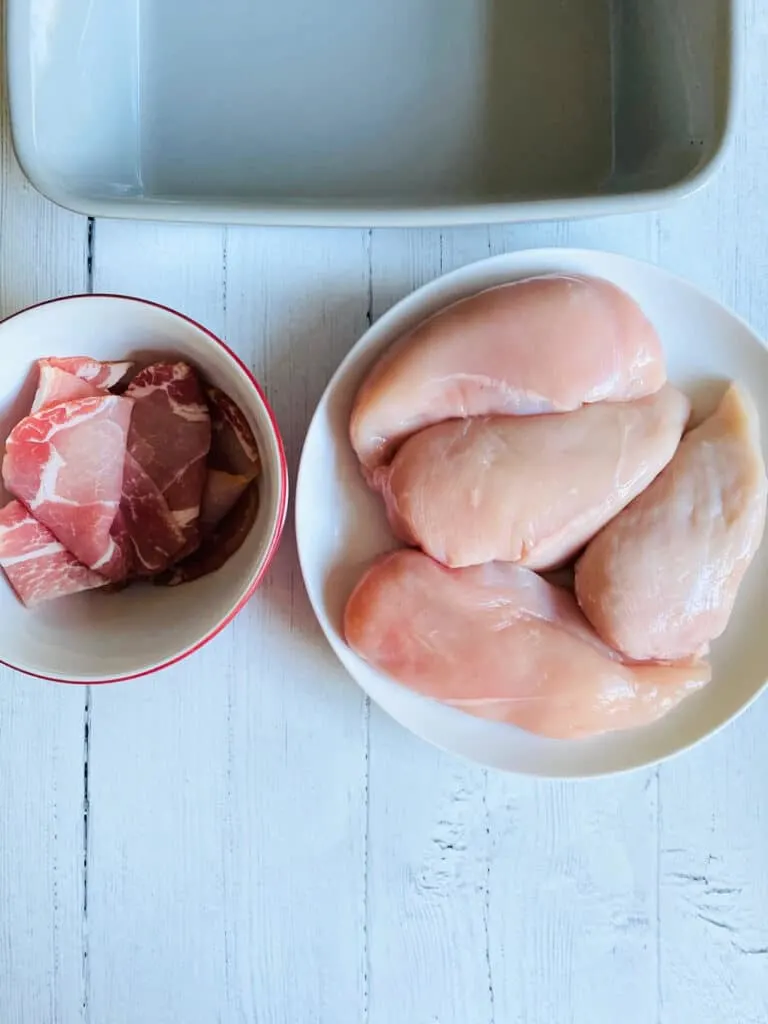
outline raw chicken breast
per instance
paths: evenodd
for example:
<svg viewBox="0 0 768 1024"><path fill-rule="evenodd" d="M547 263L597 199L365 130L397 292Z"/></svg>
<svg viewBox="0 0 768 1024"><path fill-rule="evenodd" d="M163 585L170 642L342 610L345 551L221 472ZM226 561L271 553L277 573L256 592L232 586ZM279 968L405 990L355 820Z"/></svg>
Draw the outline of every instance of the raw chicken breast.
<svg viewBox="0 0 768 1024"><path fill-rule="evenodd" d="M608 281L578 276L544 276L493 288L460 301L435 314L393 345L371 370L358 392L351 415L350 432L351 443L366 472L388 462L404 438L431 424L456 417L564 412L601 400L623 401L654 393L667 379L659 337L635 301Z"/></svg>
<svg viewBox="0 0 768 1024"><path fill-rule="evenodd" d="M41 602L104 586L108 582L104 577L88 569L76 560L45 526L38 522L19 501L13 501L0 510L0 564L18 597L29 608Z"/></svg>
<svg viewBox="0 0 768 1024"><path fill-rule="evenodd" d="M536 569L549 569L563 564L651 482L673 456L691 411L687 397L668 384L654 395L628 403L599 403L568 414L522 417L497 417L448 421L423 430L405 441L390 466L374 470L373 479L385 499L389 520L398 538L418 546L447 566L459 567L497 560L513 562Z"/></svg>
<svg viewBox="0 0 768 1024"><path fill-rule="evenodd" d="M479 717L503 721L549 738L577 738L644 725L660 718L709 681L710 669L704 662L685 666L627 665L597 638L580 612L571 594L550 584L531 571L503 562L456 570L446 569L420 552L403 550L384 556L368 570L348 601L343 622L347 644L372 666L419 693Z"/></svg>
<svg viewBox="0 0 768 1024"><path fill-rule="evenodd" d="M729 620L740 583L763 537L767 489L757 413L744 389L731 384L715 414L685 436L673 460L655 482L593 540L576 568L576 592L582 608L603 639L630 657L638 659L674 660L705 651L709 642L722 634Z"/></svg>
<svg viewBox="0 0 768 1024"><path fill-rule="evenodd" d="M84 565L113 580L124 579L127 569L121 552L110 534L120 501L127 434L131 415L131 401L112 395L74 400L47 407L23 419L8 436L2 470L3 480L8 491L22 501L38 520Z"/></svg>

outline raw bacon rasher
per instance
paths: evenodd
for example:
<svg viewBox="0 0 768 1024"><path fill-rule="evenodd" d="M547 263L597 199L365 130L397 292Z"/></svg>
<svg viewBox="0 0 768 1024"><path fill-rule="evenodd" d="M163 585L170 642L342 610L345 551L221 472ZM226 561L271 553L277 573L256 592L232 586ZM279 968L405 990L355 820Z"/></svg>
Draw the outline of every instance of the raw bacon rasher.
<svg viewBox="0 0 768 1024"><path fill-rule="evenodd" d="M38 386L31 409L33 413L47 407L61 402L90 397L96 397L106 392L93 384L71 373L52 365L46 360L39 360L39 377Z"/></svg>
<svg viewBox="0 0 768 1024"><path fill-rule="evenodd" d="M257 444L244 415L226 394L201 382L193 368L184 362L158 363L143 368L129 383L133 362L104 363L87 357L53 358L38 359L39 378L31 412L8 436L1 474L7 490L17 499L0 511L0 564L22 600L29 604L109 583L123 585L133 578L154 577L161 582L182 582L215 570L236 550L252 525L259 502L254 481L261 470ZM216 438L211 446L212 418ZM119 385L120 396L109 392Z"/></svg>
<svg viewBox="0 0 768 1024"><path fill-rule="evenodd" d="M80 564L44 525L38 522L20 502L14 500L0 510L0 564L18 597L29 608L44 601L104 586L107 579Z"/></svg>
<svg viewBox="0 0 768 1024"><path fill-rule="evenodd" d="M131 542L133 571L136 575L145 576L166 570L185 544L185 535L170 512L162 494L143 468L130 453L126 451L122 493L118 530L124 530Z"/></svg>
<svg viewBox="0 0 768 1024"><path fill-rule="evenodd" d="M43 366L47 366L64 371L90 383L96 387L108 390L114 387L124 379L135 365L132 361L116 361L104 362L82 356L61 358L51 357L39 360L38 363L42 372Z"/></svg>
<svg viewBox="0 0 768 1024"><path fill-rule="evenodd" d="M215 387L207 387L206 392L211 418L212 433L207 476L203 495L200 522L202 535L210 535L239 501L250 485L260 475L261 463L257 442L243 413L227 394Z"/></svg>
<svg viewBox="0 0 768 1024"><path fill-rule="evenodd" d="M82 564L112 580L122 580L126 574L125 557L110 533L120 504L127 435L131 417L132 403L126 398L106 395L69 401L44 408L22 420L9 435L2 470L3 480L8 491L20 500Z"/></svg>
<svg viewBox="0 0 768 1024"><path fill-rule="evenodd" d="M192 368L183 362L152 364L139 372L126 389L125 395L135 403L128 439L128 449L131 455L142 467L164 498L177 525L182 531L187 545L196 543L198 535L198 522L206 476L206 461L211 441L211 420L197 376Z"/></svg>
<svg viewBox="0 0 768 1024"><path fill-rule="evenodd" d="M260 456L254 435L243 413L230 397L218 388L209 386L206 390L211 418L212 434L209 464L216 469L238 476L244 477L249 481L256 478L260 471Z"/></svg>
<svg viewBox="0 0 768 1024"><path fill-rule="evenodd" d="M121 552L126 574L146 575L165 570L185 543L184 535L177 525L162 494L141 466L126 450L120 509L111 529L112 538ZM56 366L46 359L39 361L40 374L38 388L33 405L33 411L56 403L82 397L95 397L106 394L103 389L86 380ZM103 364L106 374L111 364ZM132 364L124 363L119 366L127 368Z"/></svg>
<svg viewBox="0 0 768 1024"><path fill-rule="evenodd" d="M226 515L203 537L199 547L187 557L178 562L167 572L156 577L156 583L172 586L190 582L216 571L224 565L240 548L248 535L256 519L259 506L259 492L255 484L251 483Z"/></svg>

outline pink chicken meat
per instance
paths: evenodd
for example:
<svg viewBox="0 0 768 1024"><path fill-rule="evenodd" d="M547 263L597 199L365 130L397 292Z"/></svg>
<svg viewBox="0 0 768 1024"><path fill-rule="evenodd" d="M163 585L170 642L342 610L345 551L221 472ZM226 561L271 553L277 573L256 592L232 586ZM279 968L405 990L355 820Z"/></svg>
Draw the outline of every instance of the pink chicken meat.
<svg viewBox="0 0 768 1024"><path fill-rule="evenodd" d="M390 465L374 471L373 477L385 500L389 521L397 535L451 568L497 560L514 562L535 569L552 569L574 556L599 529L647 487L673 456L689 416L688 398L668 384L654 395L627 403L598 403L567 414L525 417L496 417L448 421L423 430L405 442Z"/></svg>
<svg viewBox="0 0 768 1024"><path fill-rule="evenodd" d="M580 276L549 275L496 287L458 302L430 317L389 348L368 373L355 399L350 422L350 440L366 475L388 462L405 438L432 424L450 419L477 416L566 412L597 401L626 401L653 393L666 381L665 365L658 334L633 299L608 281Z"/></svg>
<svg viewBox="0 0 768 1024"><path fill-rule="evenodd" d="M120 503L127 434L131 416L131 401L111 395L67 401L44 408L22 420L9 435L2 470L3 481L8 491L20 500L45 527L85 566L112 580L125 578L126 570L124 555L110 534Z"/></svg>
<svg viewBox="0 0 768 1024"><path fill-rule="evenodd" d="M38 522L20 502L13 501L0 510L0 564L18 597L28 607L33 607L45 601L104 586L108 582L105 578L80 564L44 525Z"/></svg>
<svg viewBox="0 0 768 1024"><path fill-rule="evenodd" d="M642 726L663 717L710 680L710 669L706 663L671 666L626 664L595 636L570 593L550 584L531 571L506 562L456 570L447 569L419 552L402 550L383 557L366 572L347 603L344 619L345 640L370 665L415 691L479 717L509 723L541 736L558 739L578 738Z"/></svg>
<svg viewBox="0 0 768 1024"><path fill-rule="evenodd" d="M739 385L731 385L714 414L685 436L673 460L654 483L592 541L576 568L576 595L586 615L603 639L633 659L675 660L707 650L708 644L725 632L741 582L761 542L765 523L767 486L757 412L749 395Z"/></svg>

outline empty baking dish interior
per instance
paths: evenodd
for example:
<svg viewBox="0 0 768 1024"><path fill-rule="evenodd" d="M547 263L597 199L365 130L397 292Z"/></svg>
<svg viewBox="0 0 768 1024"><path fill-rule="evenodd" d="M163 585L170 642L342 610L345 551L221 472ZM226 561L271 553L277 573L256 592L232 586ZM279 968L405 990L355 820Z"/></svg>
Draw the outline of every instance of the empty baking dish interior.
<svg viewBox="0 0 768 1024"><path fill-rule="evenodd" d="M427 208L604 196L674 188L709 164L723 142L729 104L731 9L723 0L278 0L10 0L9 53L15 141L26 171L40 189L79 209L93 200L194 202L229 201L290 207Z"/></svg>

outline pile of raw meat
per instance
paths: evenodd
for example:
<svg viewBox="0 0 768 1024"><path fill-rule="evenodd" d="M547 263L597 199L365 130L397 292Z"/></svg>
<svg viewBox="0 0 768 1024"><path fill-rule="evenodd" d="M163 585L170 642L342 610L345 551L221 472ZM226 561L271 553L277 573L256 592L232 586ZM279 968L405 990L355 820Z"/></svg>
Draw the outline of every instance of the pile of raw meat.
<svg viewBox="0 0 768 1024"><path fill-rule="evenodd" d="M209 386L184 362L158 362L141 368L130 362L104 363L85 357L39 359L39 381L30 413L8 435L2 466L3 485L13 499L0 510L0 567L25 606L108 585L112 591L138 579L173 585L195 579L219 568L237 550L253 524L258 506L259 455L256 441L241 411L224 392Z"/></svg>
<svg viewBox="0 0 768 1024"><path fill-rule="evenodd" d="M756 410L743 387L731 383L713 416L689 430L689 399L668 383L660 338L635 302L612 284L595 278L553 275L497 287L456 303L424 322L392 346L374 366L357 393L349 434L366 482L382 496L392 530L408 547L381 557L368 569L347 603L344 626L347 643L366 661L413 690L483 718L503 721L548 738L582 737L640 726L658 719L710 681L709 643L725 631L742 579L762 540L768 492ZM560 587L541 574L565 569L568 585Z"/></svg>

